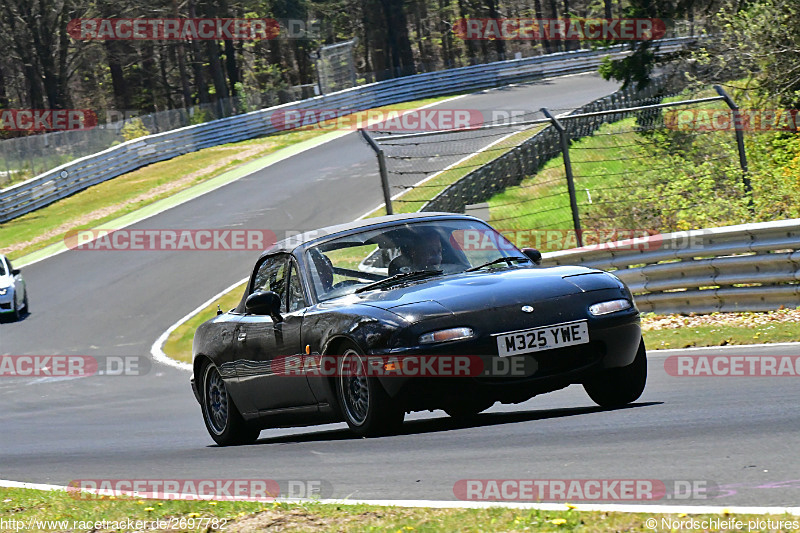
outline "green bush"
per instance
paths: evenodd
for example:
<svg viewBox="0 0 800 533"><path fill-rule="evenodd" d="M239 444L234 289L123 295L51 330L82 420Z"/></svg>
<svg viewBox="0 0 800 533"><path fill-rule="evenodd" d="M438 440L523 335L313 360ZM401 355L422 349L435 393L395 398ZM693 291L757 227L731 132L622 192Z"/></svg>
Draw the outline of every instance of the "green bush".
<svg viewBox="0 0 800 533"><path fill-rule="evenodd" d="M128 141L151 134L151 132L147 129L139 118L130 119L122 128L121 133L124 139Z"/></svg>

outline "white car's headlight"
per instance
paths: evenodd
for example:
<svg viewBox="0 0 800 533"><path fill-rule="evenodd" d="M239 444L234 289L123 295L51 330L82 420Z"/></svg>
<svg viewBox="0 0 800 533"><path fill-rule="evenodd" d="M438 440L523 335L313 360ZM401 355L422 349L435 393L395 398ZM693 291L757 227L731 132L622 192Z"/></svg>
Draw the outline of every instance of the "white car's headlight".
<svg viewBox="0 0 800 533"><path fill-rule="evenodd" d="M631 308L632 306L631 302L625 299L617 299L598 303L590 306L589 311L591 314L596 316L603 315Z"/></svg>
<svg viewBox="0 0 800 533"><path fill-rule="evenodd" d="M458 328L453 328L426 333L419 337L419 344L425 344L436 343L471 338L474 334L472 329L467 327L456 327Z"/></svg>

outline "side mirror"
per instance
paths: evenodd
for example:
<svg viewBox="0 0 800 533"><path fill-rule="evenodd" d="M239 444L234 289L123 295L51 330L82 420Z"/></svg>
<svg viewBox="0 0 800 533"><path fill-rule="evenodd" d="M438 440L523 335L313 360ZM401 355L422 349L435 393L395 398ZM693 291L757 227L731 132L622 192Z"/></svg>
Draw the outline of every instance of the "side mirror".
<svg viewBox="0 0 800 533"><path fill-rule="evenodd" d="M523 248L522 251L533 263L537 265L541 265L542 257L541 252L534 248Z"/></svg>
<svg viewBox="0 0 800 533"><path fill-rule="evenodd" d="M282 322L282 317L280 313L281 305L281 301L280 297L277 293L270 291L260 291L252 294L245 300L245 309L248 314L265 315L271 316L275 322Z"/></svg>
<svg viewBox="0 0 800 533"><path fill-rule="evenodd" d="M12 275L15 276L21 274L21 270L19 269L12 269L11 272Z"/></svg>

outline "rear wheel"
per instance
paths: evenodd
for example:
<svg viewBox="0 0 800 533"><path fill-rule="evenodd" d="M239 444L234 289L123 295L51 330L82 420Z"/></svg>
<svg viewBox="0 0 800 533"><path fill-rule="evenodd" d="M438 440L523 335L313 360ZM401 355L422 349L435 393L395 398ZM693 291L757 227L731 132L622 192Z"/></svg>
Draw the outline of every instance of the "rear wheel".
<svg viewBox="0 0 800 533"><path fill-rule="evenodd" d="M646 349L642 339L635 358L631 364L624 367L608 369L603 371L584 384L584 389L594 402L603 407L614 407L631 403L640 397L645 387L647 375Z"/></svg>
<svg viewBox="0 0 800 533"><path fill-rule="evenodd" d="M343 415L352 432L360 436L375 436L388 434L396 431L402 424L405 413L390 398L376 378L368 376L366 370L367 361L363 354L355 345L349 343L342 348L338 363L336 385L338 401Z"/></svg>
<svg viewBox="0 0 800 533"><path fill-rule="evenodd" d="M216 366L212 363L208 363L202 371L203 400L201 405L205 424L210 435L219 445L223 446L253 443L258 437L260 430L249 426L243 418L229 395L225 384Z"/></svg>
<svg viewBox="0 0 800 533"><path fill-rule="evenodd" d="M29 315L30 313L29 301L28 296L26 290L23 302L26 315Z"/></svg>

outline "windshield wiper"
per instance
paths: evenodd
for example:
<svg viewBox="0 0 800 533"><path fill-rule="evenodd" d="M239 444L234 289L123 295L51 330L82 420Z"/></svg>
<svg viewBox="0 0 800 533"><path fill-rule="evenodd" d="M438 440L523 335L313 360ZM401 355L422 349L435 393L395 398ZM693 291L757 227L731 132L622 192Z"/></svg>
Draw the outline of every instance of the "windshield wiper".
<svg viewBox="0 0 800 533"><path fill-rule="evenodd" d="M503 262L506 262L509 267L512 262L519 262L521 261L528 262L532 261L528 258L523 256L510 256L508 257L501 257L496 259L477 266L466 269L464 272L469 272L476 271L489 266Z"/></svg>
<svg viewBox="0 0 800 533"><path fill-rule="evenodd" d="M386 286L399 282L415 280L440 275L444 272L441 270L417 270L419 271L414 271L397 274L381 280L368 284L355 290L354 293L359 293L380 288Z"/></svg>

